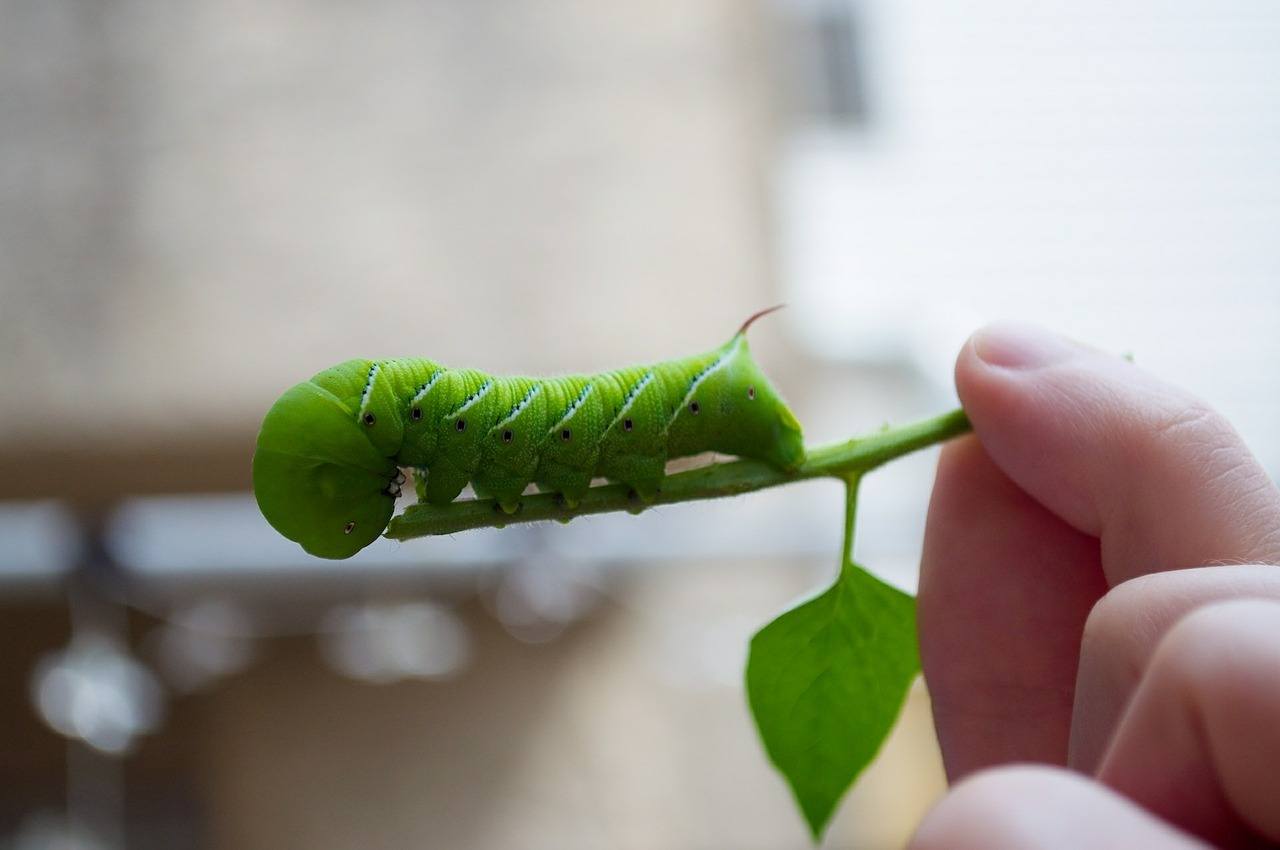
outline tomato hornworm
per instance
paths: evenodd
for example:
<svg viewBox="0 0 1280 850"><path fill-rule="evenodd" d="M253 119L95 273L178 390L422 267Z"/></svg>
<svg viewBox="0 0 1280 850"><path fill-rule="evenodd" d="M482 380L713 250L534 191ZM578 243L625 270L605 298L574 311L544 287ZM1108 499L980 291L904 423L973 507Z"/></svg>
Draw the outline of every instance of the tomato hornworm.
<svg viewBox="0 0 1280 850"><path fill-rule="evenodd" d="M559 495L573 508L597 476L627 484L646 502L660 489L667 460L712 451L761 460L783 470L794 470L805 460L801 426L750 355L745 334L751 323L777 307L752 315L727 343L707 353L594 375L545 378L491 376L475 370L449 368L428 359L348 360L288 389L270 409L263 422L253 460L254 493L262 513L274 528L315 556L348 558L377 538L386 529L405 478L401 468L413 468L421 501L447 505L470 483L478 496L495 499L504 511L515 512L528 484Z"/></svg>

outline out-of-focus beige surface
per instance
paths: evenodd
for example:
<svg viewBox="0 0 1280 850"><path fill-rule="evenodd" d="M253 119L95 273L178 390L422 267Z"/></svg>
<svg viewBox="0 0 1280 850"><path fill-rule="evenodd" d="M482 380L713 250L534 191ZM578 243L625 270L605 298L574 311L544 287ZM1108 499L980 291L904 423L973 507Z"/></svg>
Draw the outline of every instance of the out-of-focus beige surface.
<svg viewBox="0 0 1280 850"><path fill-rule="evenodd" d="M349 356L421 355L498 372L590 371L715 347L750 313L777 301L771 173L780 136L770 8L721 0L623 5L566 0L539 4L382 1L358 4L19 0L6 6L0 37L0 391L0 499L52 498L76 508L87 532L103 529L122 500L139 493L247 489L252 442L262 413L284 387ZM748 637L770 617L830 576L837 557L628 563L605 583L609 598L557 640L527 645L503 630L488 602L459 601L474 653L454 679L376 685L345 678L319 652L324 609L392 597L438 599L431 544L421 545L422 572L390 588L379 575L218 572L227 541L208 541L202 585L174 569L164 603L136 604L147 578L103 561L97 538L70 584L114 613L127 650L162 679L167 716L124 758L97 756L43 726L32 703L33 670L94 622L57 587L45 595L0 593L1 615L18 630L0 642L0 838L31 847L110 847L117 827L132 847L287 848L802 848L810 845L789 791L763 755L740 684ZM942 784L924 695L913 691L900 728L838 814L826 847L875 848L899 845ZM895 376L810 371L783 316L753 329L752 347L815 435L831 439L878 422L915 398ZM165 671L159 647L178 613L217 595L255 610L256 649L246 663L188 696ZM55 843L66 812L105 826L99 844Z"/></svg>
<svg viewBox="0 0 1280 850"><path fill-rule="evenodd" d="M0 386L24 402L0 408L0 440L41 445L246 432L280 389L348 356L422 355L496 371L590 370L711 347L772 297L765 192L772 139L764 38L757 9L719 0L626 7L584 2L481 4L391 0L354 6L236 2L221 3L12 4L0 34L1 170L0 285Z"/></svg>
<svg viewBox="0 0 1280 850"><path fill-rule="evenodd" d="M760 752L739 684L747 639L780 604L786 565L759 563L725 565L691 562L635 579L620 596L553 646L523 646L477 617L474 668L448 683L359 687L307 662L301 648L280 655L229 685L205 704L201 761L215 810L216 847L395 848L417 846L454 848L804 848L811 845L787 788ZM915 688L896 732L834 820L825 848L888 848L901 846L943 784L924 689ZM803 592L805 576L792 575L791 590Z"/></svg>

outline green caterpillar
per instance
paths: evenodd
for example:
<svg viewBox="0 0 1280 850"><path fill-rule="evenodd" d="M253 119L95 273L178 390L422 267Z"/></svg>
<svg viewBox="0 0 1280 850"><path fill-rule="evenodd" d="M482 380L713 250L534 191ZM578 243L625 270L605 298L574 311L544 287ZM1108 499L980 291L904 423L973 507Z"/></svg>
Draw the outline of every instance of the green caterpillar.
<svg viewBox="0 0 1280 850"><path fill-rule="evenodd" d="M452 369L427 359L349 360L288 389L265 415L253 460L254 493L262 513L274 528L315 556L346 559L375 540L386 528L405 477L400 468L414 468L420 499L432 504L448 504L470 483L478 496L495 499L510 514L529 484L560 495L573 508L597 476L627 484L646 502L659 491L668 459L712 451L758 459L785 470L797 468L805 458L800 425L750 355L745 331L769 309L753 315L725 345L703 354L595 375L548 378L492 377L476 370Z"/></svg>

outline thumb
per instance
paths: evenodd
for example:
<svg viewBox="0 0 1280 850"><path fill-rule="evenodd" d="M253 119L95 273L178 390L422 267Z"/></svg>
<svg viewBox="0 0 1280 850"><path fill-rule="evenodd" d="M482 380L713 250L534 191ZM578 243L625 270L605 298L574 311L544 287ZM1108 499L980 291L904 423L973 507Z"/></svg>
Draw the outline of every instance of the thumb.
<svg viewBox="0 0 1280 850"><path fill-rule="evenodd" d="M1133 364L1032 327L997 324L974 334L957 361L956 382L960 398L986 451L1004 473L1037 501L1080 531L1100 539L1103 569L1111 585L1150 572L1218 563L1280 563L1280 493L1229 423L1202 401L1147 374Z"/></svg>

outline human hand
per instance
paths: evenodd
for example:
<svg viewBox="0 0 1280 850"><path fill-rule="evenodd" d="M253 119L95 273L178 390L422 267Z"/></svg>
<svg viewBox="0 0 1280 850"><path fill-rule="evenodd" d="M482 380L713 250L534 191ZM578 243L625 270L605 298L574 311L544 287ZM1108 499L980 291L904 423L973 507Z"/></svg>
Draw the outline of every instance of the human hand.
<svg viewBox="0 0 1280 850"><path fill-rule="evenodd" d="M1280 493L1227 422L1201 402L1124 361L1028 328L998 326L975 334L957 360L956 387L976 433L947 447L940 462L925 538L918 601L921 656L948 778L961 781L923 821L911 848L1175 848L1280 842L1280 566L1280 524Z"/></svg>

